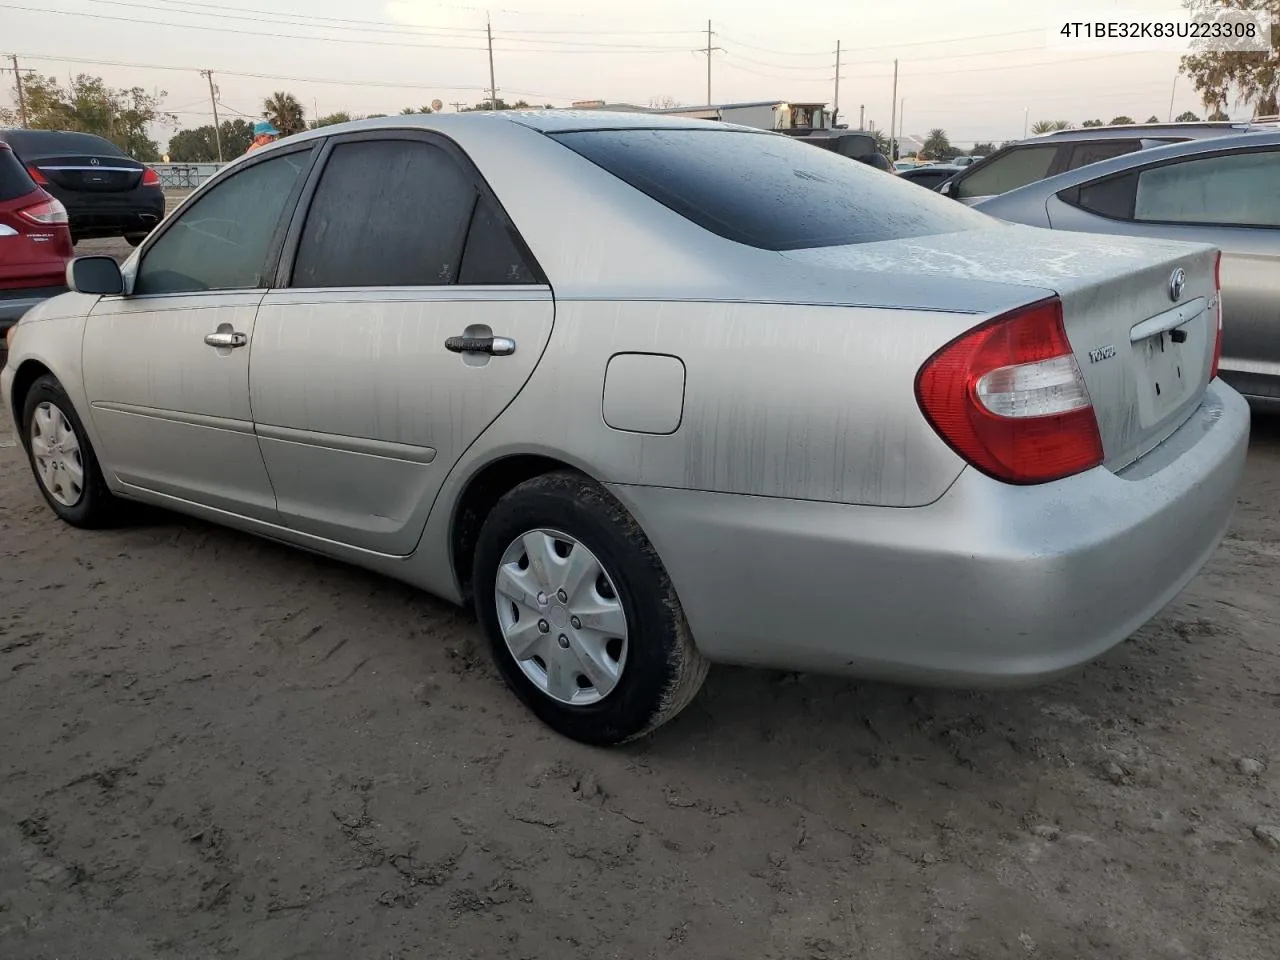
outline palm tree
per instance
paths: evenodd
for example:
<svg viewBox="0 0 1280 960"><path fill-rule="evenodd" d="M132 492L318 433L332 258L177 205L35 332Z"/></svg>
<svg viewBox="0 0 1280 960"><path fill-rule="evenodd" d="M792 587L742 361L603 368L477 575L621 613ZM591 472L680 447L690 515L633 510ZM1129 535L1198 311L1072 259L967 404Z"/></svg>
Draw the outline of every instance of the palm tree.
<svg viewBox="0 0 1280 960"><path fill-rule="evenodd" d="M945 130L938 128L930 129L927 137L920 151L932 159L944 159L951 153L952 148Z"/></svg>
<svg viewBox="0 0 1280 960"><path fill-rule="evenodd" d="M1055 121L1038 121L1032 125L1031 132L1036 135L1057 131L1070 129L1071 125L1069 121L1063 120Z"/></svg>
<svg viewBox="0 0 1280 960"><path fill-rule="evenodd" d="M302 105L294 95L281 91L277 91L264 100L264 115L280 132L282 136L287 136L306 130L306 123Z"/></svg>

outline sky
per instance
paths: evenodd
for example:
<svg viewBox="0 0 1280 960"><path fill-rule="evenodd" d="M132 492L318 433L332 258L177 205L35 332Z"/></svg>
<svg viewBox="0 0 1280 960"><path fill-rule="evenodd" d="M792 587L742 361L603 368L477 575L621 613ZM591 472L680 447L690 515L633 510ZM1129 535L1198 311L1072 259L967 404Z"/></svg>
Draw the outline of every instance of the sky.
<svg viewBox="0 0 1280 960"><path fill-rule="evenodd" d="M893 110L893 60L898 59L897 99L906 136L921 136L940 126L956 144L1019 139L1034 121L1161 117L1203 108L1188 79L1177 76L1179 55L1171 52L1108 53L1086 40L1076 50L1047 47L1047 27L1096 8L1169 14L1182 10L1177 0L1091 0L1066 6L1059 0L878 0L731 0L493 0L494 5L392 0L0 0L0 55L18 54L22 68L64 78L79 71L103 77L110 85L164 91L164 106L183 128L212 122L209 89L200 69L214 70L222 118L260 115L262 99L276 89L295 93L311 118L318 113L393 113L437 99L446 104L479 102L490 82L485 18L492 24L494 73L499 98L567 106L574 100L602 99L643 104L665 96L685 105L706 103L707 63L707 22L712 22L712 102L780 99L834 102L836 41L841 45L840 120L856 127L861 114L878 129L888 128ZM153 131L163 150L171 129Z"/></svg>

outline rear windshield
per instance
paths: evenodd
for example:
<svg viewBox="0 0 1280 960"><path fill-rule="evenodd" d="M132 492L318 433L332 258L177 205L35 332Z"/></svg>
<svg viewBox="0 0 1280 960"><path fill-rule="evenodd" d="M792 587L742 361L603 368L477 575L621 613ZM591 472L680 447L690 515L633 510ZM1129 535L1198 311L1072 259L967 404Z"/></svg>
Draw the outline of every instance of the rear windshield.
<svg viewBox="0 0 1280 960"><path fill-rule="evenodd" d="M3 138L22 158L29 159L57 155L88 155L127 156L120 149L106 139L90 134L71 132L32 130L10 130L3 133Z"/></svg>
<svg viewBox="0 0 1280 960"><path fill-rule="evenodd" d="M36 185L22 165L10 150L0 145L0 203L31 193L36 189Z"/></svg>
<svg viewBox="0 0 1280 960"><path fill-rule="evenodd" d="M867 165L783 136L709 128L705 130L663 130L641 129L575 132L554 135L561 143L696 224L723 237L762 249L787 250L872 242L963 231L994 226L998 221Z"/></svg>

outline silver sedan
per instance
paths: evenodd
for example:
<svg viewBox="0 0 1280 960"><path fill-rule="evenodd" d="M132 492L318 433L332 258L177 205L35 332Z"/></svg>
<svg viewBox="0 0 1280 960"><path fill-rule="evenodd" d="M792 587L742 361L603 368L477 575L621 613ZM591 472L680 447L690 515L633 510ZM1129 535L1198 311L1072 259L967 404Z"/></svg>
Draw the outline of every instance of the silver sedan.
<svg viewBox="0 0 1280 960"><path fill-rule="evenodd" d="M1210 243L1222 249L1221 284L1223 291L1223 377L1261 409L1280 410L1280 132L1244 134L1150 149L1080 168L978 203L975 208L1008 221L1063 230Z"/></svg>
<svg viewBox="0 0 1280 960"><path fill-rule="evenodd" d="M1216 377L1220 331L1214 247L1165 241L1100 239L1007 225L940 196L783 136L697 120L557 111L374 119L291 137L236 162L190 197L125 263L83 257L68 268L71 292L44 303L13 328L0 387L16 418L38 487L55 514L77 527L111 523L125 500L164 506L374 569L476 610L502 676L538 717L569 737L602 744L636 737L674 716L695 696L710 661L951 684L1022 683L1073 669L1117 644L1168 603L1218 546L1233 507L1250 428L1246 403Z"/></svg>

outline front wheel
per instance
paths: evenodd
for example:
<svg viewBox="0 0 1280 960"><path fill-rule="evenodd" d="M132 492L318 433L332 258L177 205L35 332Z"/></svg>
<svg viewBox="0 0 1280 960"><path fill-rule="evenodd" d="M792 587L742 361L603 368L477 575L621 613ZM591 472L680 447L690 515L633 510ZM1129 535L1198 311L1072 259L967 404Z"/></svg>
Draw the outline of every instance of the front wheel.
<svg viewBox="0 0 1280 960"><path fill-rule="evenodd" d="M108 490L86 431L62 385L50 374L36 380L25 398L22 417L23 439L33 473L42 494L59 518L74 526L90 528L104 526L118 515L119 503Z"/></svg>
<svg viewBox="0 0 1280 960"><path fill-rule="evenodd" d="M490 641L494 661L509 686L541 720L566 737L590 744L612 744L639 737L673 718L695 697L705 677L708 665L696 649L676 593L652 545L623 506L604 489L581 475L565 472L540 476L518 486L501 499L483 523L472 572L476 611Z"/></svg>

